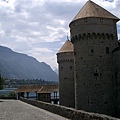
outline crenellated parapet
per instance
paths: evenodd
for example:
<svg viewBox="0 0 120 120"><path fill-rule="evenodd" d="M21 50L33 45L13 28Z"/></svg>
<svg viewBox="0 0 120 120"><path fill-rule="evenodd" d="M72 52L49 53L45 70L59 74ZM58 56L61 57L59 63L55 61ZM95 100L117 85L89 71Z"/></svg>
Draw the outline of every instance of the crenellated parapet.
<svg viewBox="0 0 120 120"><path fill-rule="evenodd" d="M73 62L74 60L74 52L72 51L73 52L68 52L58 53L57 56L57 61L58 63L69 62Z"/></svg>
<svg viewBox="0 0 120 120"><path fill-rule="evenodd" d="M61 59L57 60L57 63L70 62L74 62L74 61L73 57L72 59Z"/></svg>
<svg viewBox="0 0 120 120"><path fill-rule="evenodd" d="M84 33L82 34L76 35L71 38L71 42L74 43L77 41L80 41L82 38L82 40L93 39L102 39L102 40L106 39L113 40L114 39L114 35L113 34L105 33L107 34L103 33L86 33L88 34Z"/></svg>

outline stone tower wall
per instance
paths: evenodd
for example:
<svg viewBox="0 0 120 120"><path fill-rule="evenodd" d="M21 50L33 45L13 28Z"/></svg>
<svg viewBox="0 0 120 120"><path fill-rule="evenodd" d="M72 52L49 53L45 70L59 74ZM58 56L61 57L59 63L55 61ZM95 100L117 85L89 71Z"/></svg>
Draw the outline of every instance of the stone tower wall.
<svg viewBox="0 0 120 120"><path fill-rule="evenodd" d="M113 76L115 81L114 82L115 86L114 91L114 96L116 100L117 105L116 106L116 117L120 117L120 49L114 52L113 53L113 60L114 70L113 68L114 72L114 76Z"/></svg>
<svg viewBox="0 0 120 120"><path fill-rule="evenodd" d="M74 86L74 59L73 52L67 52L65 53L61 53L57 54L57 59L59 66L59 97L60 101L59 99L61 105L69 107L73 107L74 109L75 105L75 97L74 93L75 95Z"/></svg>
<svg viewBox="0 0 120 120"><path fill-rule="evenodd" d="M91 18L84 18L86 19L82 19L74 21L70 24L71 37L71 41L72 41L74 45L75 65L75 77L76 75L75 82L76 86L75 89L76 93L76 98L75 105L77 109L82 109L87 111L94 112L102 113L114 116L115 112L115 104L112 102L114 101L113 96L113 83L112 56L112 50L118 45L117 38L116 25L115 21L111 19Z"/></svg>
<svg viewBox="0 0 120 120"><path fill-rule="evenodd" d="M72 37L80 34L93 33L108 34L106 33L110 34L114 34L116 35L117 33L116 24L116 20L109 19L105 18L94 18L90 17L92 18L84 18L77 20L71 22L69 26L70 26L71 31L71 35ZM113 36L116 37L117 37L117 36Z"/></svg>

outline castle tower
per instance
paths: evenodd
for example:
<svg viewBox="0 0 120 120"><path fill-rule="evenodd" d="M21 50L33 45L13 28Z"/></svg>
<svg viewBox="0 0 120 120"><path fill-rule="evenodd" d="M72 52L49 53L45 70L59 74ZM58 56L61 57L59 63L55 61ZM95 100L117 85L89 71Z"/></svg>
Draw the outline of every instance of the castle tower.
<svg viewBox="0 0 120 120"><path fill-rule="evenodd" d="M60 104L64 106L71 107L73 107L74 109L75 104L75 100L74 100L75 98L74 91L75 93L74 88L74 59L73 44L68 40L67 40L57 54L57 61L59 65L59 94Z"/></svg>
<svg viewBox="0 0 120 120"><path fill-rule="evenodd" d="M115 100L113 96L114 94L114 86L113 88L114 82L113 78L112 61L112 50L118 46L118 41L117 34L116 23L119 19L115 16L103 8L93 2L89 0L78 13L75 17L70 24L71 40L74 45L75 68L75 105L76 109L86 110L87 111L101 113L114 116L116 107L115 102Z"/></svg>
<svg viewBox="0 0 120 120"><path fill-rule="evenodd" d="M113 75L115 82L115 87L114 92L115 90L114 97L115 97L117 106L116 111L116 117L120 117L120 46L116 48L113 50L113 62L114 66L113 64L114 68L113 71L114 69L114 77Z"/></svg>

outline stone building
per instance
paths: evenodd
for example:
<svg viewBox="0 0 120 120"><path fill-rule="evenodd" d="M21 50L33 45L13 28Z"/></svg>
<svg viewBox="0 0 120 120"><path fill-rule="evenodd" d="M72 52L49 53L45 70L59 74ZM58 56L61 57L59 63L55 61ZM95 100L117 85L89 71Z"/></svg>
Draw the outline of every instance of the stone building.
<svg viewBox="0 0 120 120"><path fill-rule="evenodd" d="M74 91L75 96L72 100L76 102L72 102L70 103L75 103L75 108L91 112L95 112L109 115L118 117L120 114L120 101L120 88L120 84L119 80L120 76L120 56L119 58L120 53L120 49L118 45L118 40L116 24L119 20L119 18L118 18L103 8L93 2L89 0L86 3L71 22L69 25L70 29L71 37L71 42L73 43L74 53L74 58L72 55L74 62L71 64L74 64L74 69L73 76L69 71L69 70L66 66L70 66L71 62L70 64L68 60L65 61L63 65L59 60L59 55L58 57L59 69L59 74L60 88L62 89L60 92L61 95L60 102L63 106L65 102L65 106L67 106L67 97L68 92L64 91L66 89L73 92ZM61 65L67 69L62 74L61 69ZM63 78L65 78L65 75L70 76L72 76L65 81ZM62 60L66 59L66 55L61 57ZM70 82L74 84L75 85L69 86ZM64 92L64 96L62 96L61 92ZM67 50L65 54L68 54ZM73 86L75 86L74 90L73 87ZM73 79L72 77L74 77L74 81ZM57 52L60 54L62 53Z"/></svg>
<svg viewBox="0 0 120 120"><path fill-rule="evenodd" d="M54 104L58 104L59 98L59 93L58 95L59 90L59 86L57 85L44 85L40 88L42 89L39 89L38 93L37 91L38 95L38 100L51 103L53 102Z"/></svg>
<svg viewBox="0 0 120 120"><path fill-rule="evenodd" d="M59 98L59 86L57 85L21 85L23 86L19 86L15 91L14 89L14 92L17 96L19 100L20 98L21 97L30 98L42 101L51 103L58 104ZM33 96L31 96L30 93L35 93L31 95Z"/></svg>

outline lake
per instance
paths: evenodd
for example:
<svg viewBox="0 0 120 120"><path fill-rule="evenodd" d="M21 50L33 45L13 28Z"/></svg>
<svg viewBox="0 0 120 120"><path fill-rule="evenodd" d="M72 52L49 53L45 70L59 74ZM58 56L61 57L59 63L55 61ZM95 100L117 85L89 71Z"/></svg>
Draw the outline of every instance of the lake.
<svg viewBox="0 0 120 120"><path fill-rule="evenodd" d="M11 92L12 92L16 89L18 88L5 88L1 90L0 91L0 95L2 95L6 96ZM36 93L34 92L30 92L29 95L29 99L36 99ZM53 95L54 97L54 93L52 91L51 95L51 99ZM25 92L24 97L27 98L27 93L26 94ZM59 92L58 95L59 96ZM59 98L60 97L58 97L58 98Z"/></svg>
<svg viewBox="0 0 120 120"><path fill-rule="evenodd" d="M4 89L0 90L0 95L2 95L6 96L11 92L12 92L16 89L18 88L2 88Z"/></svg>
<svg viewBox="0 0 120 120"><path fill-rule="evenodd" d="M5 88L1 90L0 91L0 95L2 95L6 96L11 92L12 92L16 89L18 88ZM34 92L30 92L29 95L29 97L36 96L36 93ZM26 92L24 96L27 97L27 96Z"/></svg>

